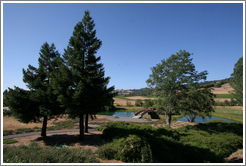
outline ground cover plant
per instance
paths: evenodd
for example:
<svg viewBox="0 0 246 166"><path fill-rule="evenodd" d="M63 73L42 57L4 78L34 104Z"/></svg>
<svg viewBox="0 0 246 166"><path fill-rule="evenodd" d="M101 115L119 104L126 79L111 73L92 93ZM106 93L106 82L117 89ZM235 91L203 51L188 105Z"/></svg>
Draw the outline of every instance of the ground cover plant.
<svg viewBox="0 0 246 166"><path fill-rule="evenodd" d="M7 140L3 140L3 144L10 144L17 143L19 141L12 139L5 139Z"/></svg>
<svg viewBox="0 0 246 166"><path fill-rule="evenodd" d="M135 161L140 162L142 160L137 157L128 161L124 158L118 158L117 156L120 145L118 142L124 142L125 145L129 144L126 140L131 140L134 134L136 141L138 139L147 142L141 145L141 141L135 142L140 149L145 147L146 155L149 160L144 162L151 162L150 160L154 157L161 162L168 163L193 163L216 162L214 163L224 162L224 158L228 157L232 153L243 147L243 128L241 123L231 123L219 121L202 123L195 126L182 127L176 130L168 128L155 128L148 125L137 125L133 123L119 122L108 122L102 125L97 129L103 133L103 137L108 143L99 148L101 153L100 155L106 158L115 158L129 162L129 161L133 162ZM144 151L136 150L130 153L134 156L136 152L141 156Z"/></svg>
<svg viewBox="0 0 246 166"><path fill-rule="evenodd" d="M81 148L76 149L72 149L62 148L59 149L55 147L39 147L36 143L32 143L27 146L21 145L17 147L13 146L4 146L3 149L3 162L6 163L97 163L99 162L95 157L91 150L85 150Z"/></svg>

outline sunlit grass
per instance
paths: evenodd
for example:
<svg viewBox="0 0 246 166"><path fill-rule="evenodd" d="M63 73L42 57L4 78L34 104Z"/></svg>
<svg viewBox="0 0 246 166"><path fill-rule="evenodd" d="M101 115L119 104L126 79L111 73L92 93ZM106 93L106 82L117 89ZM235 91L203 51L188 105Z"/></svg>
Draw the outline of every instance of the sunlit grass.
<svg viewBox="0 0 246 166"><path fill-rule="evenodd" d="M243 120L243 110L228 108L217 107L213 109L216 111L213 113L212 112L212 116L215 116L228 119L233 120L239 122L241 122L242 124Z"/></svg>

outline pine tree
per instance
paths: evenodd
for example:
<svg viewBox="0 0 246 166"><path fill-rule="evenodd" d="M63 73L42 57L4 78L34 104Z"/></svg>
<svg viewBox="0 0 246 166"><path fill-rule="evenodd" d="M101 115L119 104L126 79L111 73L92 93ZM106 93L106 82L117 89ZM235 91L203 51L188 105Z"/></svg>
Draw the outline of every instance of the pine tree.
<svg viewBox="0 0 246 166"><path fill-rule="evenodd" d="M114 87L106 88L110 78L108 77L104 78L104 72L103 65L99 62L101 57L96 57L95 55L103 43L96 37L96 30L94 30L95 24L90 15L89 11L85 11L85 14L81 22L77 23L77 24L74 28L73 34L69 41L69 45L67 47L63 56L65 64L62 68L61 66L60 74L56 78L56 93L59 94L59 99L62 104L67 108L67 112L71 118L79 117L80 121L79 123L80 131L80 138L84 140L84 115L86 115L86 132L88 132L88 120L89 114L92 115L98 112L103 110L105 106L111 104L112 97L114 94L109 92L114 91Z"/></svg>
<svg viewBox="0 0 246 166"><path fill-rule="evenodd" d="M57 72L59 71L59 67L62 63L60 56L61 55L57 52L54 44L51 44L51 47L47 42L42 45L40 52L40 56L38 60L39 62L39 67L37 68L31 65L29 65L27 70L23 69L23 80L27 85L27 86L30 90L29 99L33 102L35 102L38 109L39 110L35 116L39 117L43 117L43 124L42 129L41 136L46 136L46 132L47 122L48 118L53 118L53 116L58 115L63 113L61 106L60 108L60 104L57 100L57 96L54 94L54 90L52 87L52 74Z"/></svg>
<svg viewBox="0 0 246 166"><path fill-rule="evenodd" d="M230 84L234 89L233 93L234 97L237 101L239 105L243 106L243 57L241 57L237 62L235 65L233 73L231 74L230 83Z"/></svg>

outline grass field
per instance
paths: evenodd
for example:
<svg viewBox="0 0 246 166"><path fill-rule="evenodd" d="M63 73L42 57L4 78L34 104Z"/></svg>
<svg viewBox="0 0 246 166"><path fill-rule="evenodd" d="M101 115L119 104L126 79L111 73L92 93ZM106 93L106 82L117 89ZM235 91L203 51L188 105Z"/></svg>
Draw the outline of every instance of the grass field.
<svg viewBox="0 0 246 166"><path fill-rule="evenodd" d="M243 111L242 107L218 107L214 108L215 112L211 114L213 115L211 116L215 116L228 119L243 123ZM240 108L242 109L239 109Z"/></svg>
<svg viewBox="0 0 246 166"><path fill-rule="evenodd" d="M233 94L216 94L216 98L233 98Z"/></svg>

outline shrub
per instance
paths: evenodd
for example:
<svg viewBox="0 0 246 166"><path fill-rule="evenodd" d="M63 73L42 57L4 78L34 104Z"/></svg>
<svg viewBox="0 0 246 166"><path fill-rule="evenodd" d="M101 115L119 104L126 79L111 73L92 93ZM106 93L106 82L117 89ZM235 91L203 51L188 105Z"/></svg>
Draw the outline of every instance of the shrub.
<svg viewBox="0 0 246 166"><path fill-rule="evenodd" d="M238 102L234 99L232 97L230 102L231 106L235 106L238 105Z"/></svg>
<svg viewBox="0 0 246 166"><path fill-rule="evenodd" d="M229 101L227 100L224 101L224 102L226 106L230 106L231 105Z"/></svg>
<svg viewBox="0 0 246 166"><path fill-rule="evenodd" d="M55 147L40 147L35 143L31 143L31 144L27 146L21 145L17 147L13 146L4 146L3 149L3 162L6 163L98 163L99 161L95 159L94 155L91 150L85 150L80 148L76 149L68 149L66 148L58 149Z"/></svg>
<svg viewBox="0 0 246 166"><path fill-rule="evenodd" d="M99 148L96 153L97 153L99 158L111 160L112 159L114 159L114 157L117 152L113 146L111 145L113 144L109 144L109 143L107 144L102 145L104 146L99 147Z"/></svg>
<svg viewBox="0 0 246 166"><path fill-rule="evenodd" d="M153 106L154 104L154 102L150 99L145 99L143 105L141 105L145 108L149 108Z"/></svg>
<svg viewBox="0 0 246 166"><path fill-rule="evenodd" d="M143 103L140 99L136 99L135 102L135 106L140 106L140 108L143 104Z"/></svg>
<svg viewBox="0 0 246 166"><path fill-rule="evenodd" d="M140 137L136 135L129 135L129 136L125 138L125 137L118 139L114 139L113 142L114 146L118 149L116 154L115 155L115 159L117 159L124 162L136 162L140 163L142 162L147 163L152 162L152 152L150 148L150 145Z"/></svg>
<svg viewBox="0 0 246 166"><path fill-rule="evenodd" d="M12 139L5 139L7 140L3 140L3 144L10 144L17 143L19 141Z"/></svg>
<svg viewBox="0 0 246 166"><path fill-rule="evenodd" d="M12 130L3 130L3 136L10 135L14 134L14 131Z"/></svg>

